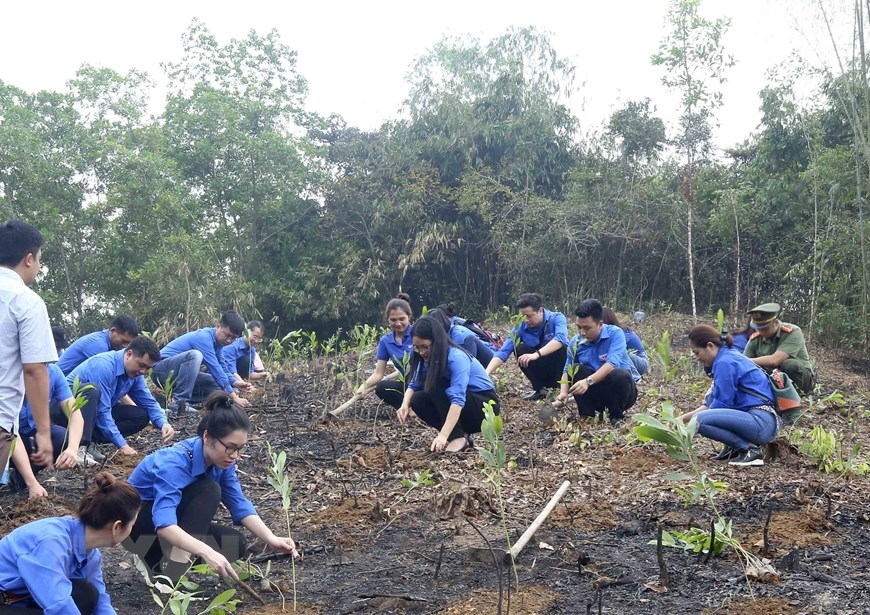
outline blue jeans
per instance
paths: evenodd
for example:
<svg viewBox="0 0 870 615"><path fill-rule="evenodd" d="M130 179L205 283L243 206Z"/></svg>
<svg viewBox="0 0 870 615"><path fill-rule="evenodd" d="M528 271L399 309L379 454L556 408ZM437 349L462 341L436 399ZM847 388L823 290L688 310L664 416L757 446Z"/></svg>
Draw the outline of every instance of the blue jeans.
<svg viewBox="0 0 870 615"><path fill-rule="evenodd" d="M202 353L197 350L188 350L170 358L164 359L155 364L152 370L151 379L162 388L171 370L175 379L172 396L175 401L183 401L193 403L200 403L208 397L212 392L221 390L211 375L200 371L203 359Z"/></svg>
<svg viewBox="0 0 870 615"><path fill-rule="evenodd" d="M642 376L648 371L649 366L649 362L648 358L640 355L636 353L629 353L629 358L632 362L639 375Z"/></svg>
<svg viewBox="0 0 870 615"><path fill-rule="evenodd" d="M778 430L778 420L774 413L763 409L753 408L747 411L741 410L716 408L702 411L697 414L698 431L701 435L724 444L738 450L746 450L752 445L758 445L765 444L773 440Z"/></svg>

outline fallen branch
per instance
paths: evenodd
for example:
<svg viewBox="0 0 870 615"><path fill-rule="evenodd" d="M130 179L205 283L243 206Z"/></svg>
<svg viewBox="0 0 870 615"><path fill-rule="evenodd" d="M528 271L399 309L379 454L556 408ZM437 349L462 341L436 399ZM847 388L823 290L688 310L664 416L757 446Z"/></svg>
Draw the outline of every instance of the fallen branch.
<svg viewBox="0 0 870 615"><path fill-rule="evenodd" d="M505 556L505 561L515 560L524 547L541 525L548 517L570 486L570 481L564 481L560 487L545 507L528 528L520 537Z"/></svg>

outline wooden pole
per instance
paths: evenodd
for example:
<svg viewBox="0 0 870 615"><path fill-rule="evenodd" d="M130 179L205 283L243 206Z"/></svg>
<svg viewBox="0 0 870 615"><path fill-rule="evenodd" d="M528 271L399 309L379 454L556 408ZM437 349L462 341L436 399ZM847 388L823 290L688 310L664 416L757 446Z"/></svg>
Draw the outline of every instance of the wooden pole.
<svg viewBox="0 0 870 615"><path fill-rule="evenodd" d="M341 405L336 408L328 412L332 417L337 416L354 405L361 397L354 395L353 397ZM374 386L367 388L365 392L366 395L374 390Z"/></svg>
<svg viewBox="0 0 870 615"><path fill-rule="evenodd" d="M519 554L541 525L548 517L570 486L570 481L565 480L539 515L535 519L528 528L511 548L510 552L506 554L506 559L510 558L515 560Z"/></svg>

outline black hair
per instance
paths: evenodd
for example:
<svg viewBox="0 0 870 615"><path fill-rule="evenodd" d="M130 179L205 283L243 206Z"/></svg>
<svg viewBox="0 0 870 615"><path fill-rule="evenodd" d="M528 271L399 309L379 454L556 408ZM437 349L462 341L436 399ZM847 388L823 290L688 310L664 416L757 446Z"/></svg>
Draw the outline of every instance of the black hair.
<svg viewBox="0 0 870 615"><path fill-rule="evenodd" d="M413 336L433 342L427 359L427 370L424 388L426 392L432 392L444 374L447 365L448 351L451 346L459 348L449 337L441 323L427 314L416 322L413 329ZM416 375L421 366L423 359L415 349L412 353L409 374Z"/></svg>
<svg viewBox="0 0 870 615"><path fill-rule="evenodd" d="M250 433L251 425L247 413L236 404L230 395L223 391L215 391L204 401L203 406L206 414L200 422L197 429L197 433L201 438L206 431L214 438L222 438L234 431L241 430Z"/></svg>
<svg viewBox="0 0 870 615"><path fill-rule="evenodd" d="M575 316L578 318L582 318L591 317L596 322L602 321L602 316L603 310L602 306L598 300L590 298L582 301L575 311Z"/></svg>
<svg viewBox="0 0 870 615"><path fill-rule="evenodd" d="M222 313L220 318L219 325L230 330L231 333L237 337L243 334L245 327L245 323L241 316L234 310L229 310Z"/></svg>
<svg viewBox="0 0 870 615"><path fill-rule="evenodd" d="M263 322L259 320L251 320L247 325L248 331L252 331L255 329L261 329L265 333L265 328Z"/></svg>
<svg viewBox="0 0 870 615"><path fill-rule="evenodd" d="M713 326L705 324L701 324L693 327L688 334L688 338L691 344L698 348L705 348L709 342L720 348L723 347L732 348L732 337L726 331L720 334Z"/></svg>
<svg viewBox="0 0 870 615"><path fill-rule="evenodd" d="M541 295L537 293L525 293L520 295L515 305L516 310L520 310L529 307L538 312L543 306L543 299Z"/></svg>
<svg viewBox="0 0 870 615"><path fill-rule="evenodd" d="M602 307L602 320L605 324L614 325L626 331L630 331L629 327L621 322L615 312L611 308L607 307Z"/></svg>
<svg viewBox="0 0 870 615"><path fill-rule="evenodd" d="M745 335L748 337L754 331L750 325L752 321L751 317L747 319L747 320L743 328L736 328L731 330L730 333L732 336L741 335Z"/></svg>
<svg viewBox="0 0 870 615"><path fill-rule="evenodd" d="M396 309L401 310L407 314L410 320L413 318L413 313L410 304L410 296L405 293L400 292L397 296L389 301L386 306L384 314L385 321L389 319L389 314Z"/></svg>
<svg viewBox="0 0 870 615"><path fill-rule="evenodd" d="M439 305L435 308L442 310L448 317L452 318L458 316L459 310L457 306L452 302L444 304Z"/></svg>
<svg viewBox="0 0 870 615"><path fill-rule="evenodd" d="M78 517L86 525L93 528L101 528L110 523L120 520L124 526L130 523L137 515L141 506L141 499L139 493L130 483L123 479L118 479L108 472L99 472L94 478L94 484L80 501L78 508Z"/></svg>
<svg viewBox="0 0 870 615"><path fill-rule="evenodd" d="M27 254L37 254L43 245L43 235L34 227L19 220L9 220L0 227L0 265L10 268L14 268L20 264Z"/></svg>
<svg viewBox="0 0 870 615"><path fill-rule="evenodd" d="M155 363L161 360L160 350L154 341L149 337L140 335L140 336L135 337L127 347L125 351L132 351L134 356L141 357L146 355L154 361Z"/></svg>
<svg viewBox="0 0 870 615"><path fill-rule="evenodd" d="M118 332L127 333L135 337L139 335L140 331L137 322L132 316L126 315L119 315L111 323L110 328L115 328Z"/></svg>
<svg viewBox="0 0 870 615"><path fill-rule="evenodd" d="M451 318L447 312L439 307L428 311L425 317L430 317L434 319L442 325L448 334L452 326Z"/></svg>

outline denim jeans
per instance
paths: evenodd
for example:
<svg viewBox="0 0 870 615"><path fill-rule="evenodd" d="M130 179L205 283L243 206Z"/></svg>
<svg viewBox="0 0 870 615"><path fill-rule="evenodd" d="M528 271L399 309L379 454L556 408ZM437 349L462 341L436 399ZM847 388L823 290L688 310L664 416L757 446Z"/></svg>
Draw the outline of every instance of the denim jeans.
<svg viewBox="0 0 870 615"><path fill-rule="evenodd" d="M200 403L215 391L221 390L211 375L200 371L203 359L202 353L197 350L189 350L170 358L164 359L154 365L151 377L158 386L162 387L171 370L175 379L172 396L175 401L183 401L193 403Z"/></svg>
<svg viewBox="0 0 870 615"><path fill-rule="evenodd" d="M629 353L629 358L633 364L639 375L642 376L648 371L649 366L649 362L648 358L640 355L636 353Z"/></svg>
<svg viewBox="0 0 870 615"><path fill-rule="evenodd" d="M760 445L765 444L773 440L778 430L779 421L774 413L760 408L754 408L747 410L724 409L718 408L705 410L697 414L698 432L703 436L723 443L737 450L746 450L751 445Z"/></svg>

